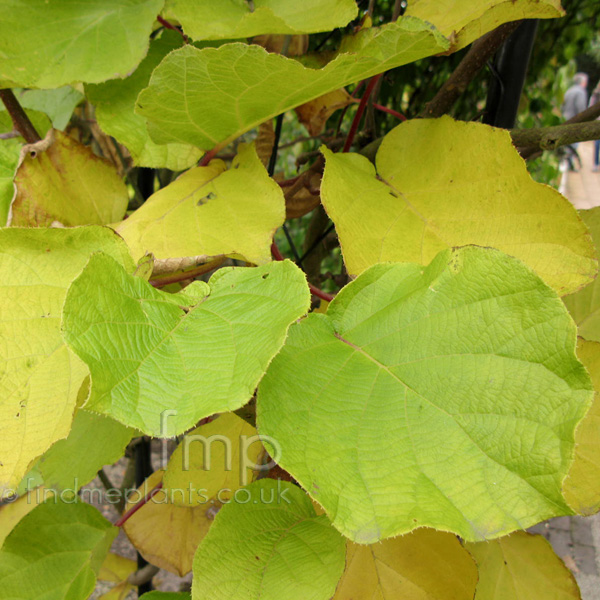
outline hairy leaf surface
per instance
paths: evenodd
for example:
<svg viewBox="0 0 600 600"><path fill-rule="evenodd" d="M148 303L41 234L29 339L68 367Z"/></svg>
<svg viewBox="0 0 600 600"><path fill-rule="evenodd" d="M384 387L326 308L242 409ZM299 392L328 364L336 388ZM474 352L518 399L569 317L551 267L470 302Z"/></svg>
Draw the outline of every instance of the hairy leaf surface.
<svg viewBox="0 0 600 600"><path fill-rule="evenodd" d="M7 538L0 552L0 586L3 598L30 600L86 600L94 589L97 573L112 542L118 531L93 507L82 502L68 504L51 500L36 508L23 519Z"/></svg>
<svg viewBox="0 0 600 600"><path fill-rule="evenodd" d="M329 523L325 515L317 516L308 495L290 482L261 479L240 490L233 501L222 508L209 532L200 545L194 559L194 573L192 593L195 599L215 600L328 600L333 594L344 567L344 540Z"/></svg>
<svg viewBox="0 0 600 600"><path fill-rule="evenodd" d="M562 294L572 292L593 280L597 270L597 260L591 238L572 205L555 189L533 181L506 131L474 123L465 123L445 117L438 119L409 121L398 126L385 136L377 154L377 171L365 157L357 154L336 154L324 149L327 161L321 190L323 205L336 225L348 273L356 275L375 263L387 261L402 261L426 264L442 249L472 244L494 247L520 259L533 269L552 287Z"/></svg>
<svg viewBox="0 0 600 600"><path fill-rule="evenodd" d="M147 119L149 132L153 140L162 144L177 142L189 143L205 149L230 141L268 119L281 113L346 85L395 67L444 51L449 42L429 25L411 18L377 28L366 29L345 41L335 59L322 68L305 67L299 61L268 52L259 46L236 43L199 50L189 45L168 55L153 73L148 87L139 94L136 111Z"/></svg>
<svg viewBox="0 0 600 600"><path fill-rule="evenodd" d="M3 341L0 351L0 489L17 485L33 460L47 450L54 442L67 436L70 429L79 390L88 372L86 367L64 344L60 330L60 317L67 288L84 266L92 253L101 250L119 261L132 272L134 265L123 241L111 229L100 227L85 227L70 229L30 229L10 228L0 230L0 337Z"/></svg>
<svg viewBox="0 0 600 600"><path fill-rule="evenodd" d="M212 0L168 0L165 7L169 16L173 16L182 26L187 35L196 40L245 38L268 33L290 34L323 32L347 25L358 13L355 0L306 0L300 4L295 0L255 0L251 5L244 0L232 0L216 3Z"/></svg>
<svg viewBox="0 0 600 600"><path fill-rule="evenodd" d="M272 263L256 268L222 268L211 278L210 283L196 282L177 295L156 290L142 278L130 276L110 257L98 254L92 257L83 272L70 287L64 307L63 328L67 342L89 367L92 381L91 396L85 408L106 414L149 435L168 436L181 433L206 416L239 408L248 401L272 358L283 344L288 326L308 310L309 292L303 273L290 262ZM164 410L169 413L167 431L161 417Z"/></svg>
<svg viewBox="0 0 600 600"><path fill-rule="evenodd" d="M162 145L155 144L150 138L146 129L144 119L134 112L135 102L140 91L148 85L152 71L168 53L182 45L182 38L178 33L166 30L160 36L151 41L148 54L133 73L124 80L117 79L95 85L86 85L86 95L95 106L97 120L103 131L127 147L136 165L155 168L166 168L176 171L184 170L192 166L201 157L201 151L187 144L174 143Z"/></svg>
<svg viewBox="0 0 600 600"><path fill-rule="evenodd" d="M375 265L341 291L329 306L327 314L312 314L291 328L287 343L272 363L258 390L257 425L260 434L274 437L282 449L280 464L323 506L335 526L353 541L366 544L428 526L453 532L469 540L491 539L555 515L571 513L560 492L573 453L575 426L588 410L593 394L590 379L575 355L575 328L560 299L526 265L496 250L471 247L440 253L428 267L405 263Z"/></svg>
<svg viewBox="0 0 600 600"><path fill-rule="evenodd" d="M97 82L112 78L124 77L136 67L146 53L153 22L164 4L164 0L60 0L52 2L45 0L3 0L3 17L0 23L0 79L10 82L8 87L28 87L53 88L80 81Z"/></svg>
<svg viewBox="0 0 600 600"><path fill-rule="evenodd" d="M242 144L229 170L221 160L214 160L207 166L190 169L169 185L154 194L127 219L117 226L117 231L126 240L137 260L150 251L158 259L203 255L211 256L226 255L242 256L249 262L263 264L271 260L270 247L275 230L285 221L285 201L280 187L269 176L257 155L254 145Z"/></svg>
<svg viewBox="0 0 600 600"><path fill-rule="evenodd" d="M545 598L555 600L577 600L581 598L577 584L572 574L552 549L551 545L544 537L523 532L518 532L487 543L467 543L466 547L476 560L479 572L479 580L474 600L509 600L533 598Z"/></svg>
<svg viewBox="0 0 600 600"><path fill-rule="evenodd" d="M403 536L372 545L358 545L347 541L346 568L332 600L383 600L397 598L405 600L473 600L478 577L476 564L470 555L461 545L456 537L447 533L423 528Z"/></svg>

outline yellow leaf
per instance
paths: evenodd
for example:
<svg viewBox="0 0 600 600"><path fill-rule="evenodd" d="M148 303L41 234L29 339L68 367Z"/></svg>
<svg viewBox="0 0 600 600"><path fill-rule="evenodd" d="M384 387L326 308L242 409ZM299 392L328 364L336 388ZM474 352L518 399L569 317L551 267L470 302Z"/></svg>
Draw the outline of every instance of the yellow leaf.
<svg viewBox="0 0 600 600"><path fill-rule="evenodd" d="M450 52L454 52L466 46L475 40L504 23L522 19L545 18L556 18L565 15L559 0L468 0L410 0L406 15L420 18L431 23L447 37L453 41Z"/></svg>
<svg viewBox="0 0 600 600"><path fill-rule="evenodd" d="M409 534L371 545L358 545L347 541L346 569L339 583L333 600L379 600L400 598L404 600L472 600L477 582L477 569L473 560L453 534L422 528Z"/></svg>
<svg viewBox="0 0 600 600"><path fill-rule="evenodd" d="M125 600L129 593L135 586L128 584L127 578L137 570L137 562L113 553L108 553L98 575L98 579L101 580L115 583L116 585L106 593L100 596L99 600Z"/></svg>
<svg viewBox="0 0 600 600"><path fill-rule="evenodd" d="M317 136L322 132L329 117L336 111L352 104L354 100L344 88L340 88L299 106L295 109L300 121L307 129L311 136Z"/></svg>
<svg viewBox="0 0 600 600"><path fill-rule="evenodd" d="M197 428L186 435L171 457L164 476L164 487L173 503L184 506L197 506L199 502L219 495L219 499L223 502L230 500L235 491L251 482L257 473L252 467L258 464L260 457L264 452L255 428L233 413L225 413L214 420Z"/></svg>
<svg viewBox="0 0 600 600"><path fill-rule="evenodd" d="M189 572L192 568L193 557L197 547L207 532L220 506L216 500L210 500L205 504L193 507L178 506L169 502L169 495L165 490L161 490L123 524L123 529L135 547L148 562L181 576ZM150 476L138 490L137 494L133 493L124 510L128 510L133 506L161 481L164 471L157 471Z"/></svg>
<svg viewBox="0 0 600 600"><path fill-rule="evenodd" d="M34 459L46 451L53 443L69 434L79 393L89 372L85 364L65 345L60 328L62 310L68 287L88 261L92 252L103 251L132 271L134 267L123 240L107 227L92 226L76 228L0 228L0 337L3 341L0 347L0 492L18 484Z"/></svg>
<svg viewBox="0 0 600 600"><path fill-rule="evenodd" d="M229 171L221 160L214 160L207 166L190 169L169 185L150 197L146 203L118 226L117 231L127 242L136 261L149 251L158 259L203 255L215 256L223 254L245 258L249 263L262 264L270 261L270 245L274 231L285 221L285 206L282 190L268 175L252 145L241 144Z"/></svg>
<svg viewBox="0 0 600 600"><path fill-rule="evenodd" d="M275 139L275 134L272 120L268 120L258 126L257 138L255 144L257 153L263 165L267 168L269 163L272 152Z"/></svg>
<svg viewBox="0 0 600 600"><path fill-rule="evenodd" d="M5 539L19 522L24 517L41 503L54 495L53 490L41 486L26 493L13 502L0 506L0 548L3 544Z"/></svg>
<svg viewBox="0 0 600 600"><path fill-rule="evenodd" d="M581 515L590 515L600 511L600 402L599 398L600 382L600 343L587 341L580 339L578 343L577 355L590 374L595 390L593 403L588 412L576 430L575 439L575 454L573 463L563 483L563 494L569 506Z"/></svg>
<svg viewBox="0 0 600 600"><path fill-rule="evenodd" d="M60 131L50 130L45 139L38 143L24 146L21 155L21 161L15 176L16 193L11 205L8 224L14 226L51 226L55 221L65 226L106 224L122 220L128 204L128 194L126 186L110 163L93 154L91 150Z"/></svg>
<svg viewBox="0 0 600 600"><path fill-rule="evenodd" d="M326 165L321 188L321 198L326 210L336 226L348 272L354 277L377 262L394 261L428 264L441 250L457 246L474 245L496 248L523 261L560 294L573 292L592 280L597 272L596 253L586 226L566 198L552 188L533 181L506 131L475 123L463 123L444 117L439 119L409 121L398 126L386 135L377 153L377 171L365 157L357 154L334 154L325 148Z"/></svg>
<svg viewBox="0 0 600 600"><path fill-rule="evenodd" d="M532 535L525 532L517 532L490 542L466 543L466 547L476 560L479 570L479 580L474 600L531 600L535 599L554 600L580 600L579 589L571 573L553 551L551 546L542 536Z"/></svg>

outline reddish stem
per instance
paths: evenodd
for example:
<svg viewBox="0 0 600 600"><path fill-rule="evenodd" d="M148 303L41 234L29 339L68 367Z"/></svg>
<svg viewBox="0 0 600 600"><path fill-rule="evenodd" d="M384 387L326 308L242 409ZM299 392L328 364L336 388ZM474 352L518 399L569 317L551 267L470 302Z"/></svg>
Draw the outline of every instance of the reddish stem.
<svg viewBox="0 0 600 600"><path fill-rule="evenodd" d="M366 108L368 100L372 92L382 75L382 73L371 78L363 95L359 104L357 111L353 120L345 143L342 152L348 152L352 145L364 112Z"/></svg>
<svg viewBox="0 0 600 600"><path fill-rule="evenodd" d="M379 111L384 112L393 116L397 118L402 121L406 121L408 119L405 115L385 106L373 102L373 107ZM357 98L354 102L358 103L360 102Z"/></svg>
<svg viewBox="0 0 600 600"><path fill-rule="evenodd" d="M151 490L147 493L143 499L128 510L119 518L115 524L115 526L119 527L123 526L125 522L131 518L134 514L146 504L161 490L163 486L163 482L161 481Z"/></svg>
<svg viewBox="0 0 600 600"><path fill-rule="evenodd" d="M180 34L185 42L186 44L189 41L186 35L179 29L175 26L159 15L157 18L158 22L164 27L171 30L175 31Z"/></svg>
<svg viewBox="0 0 600 600"><path fill-rule="evenodd" d="M308 283L311 293L315 296L328 302L331 302L334 298L334 296L323 291L318 288L309 282ZM271 252L274 259L283 262L284 258L274 241L271 247Z"/></svg>
<svg viewBox="0 0 600 600"><path fill-rule="evenodd" d="M215 146L214 148L204 154L200 161L199 160L198 166L205 166L215 157L217 153L220 149L219 146Z"/></svg>

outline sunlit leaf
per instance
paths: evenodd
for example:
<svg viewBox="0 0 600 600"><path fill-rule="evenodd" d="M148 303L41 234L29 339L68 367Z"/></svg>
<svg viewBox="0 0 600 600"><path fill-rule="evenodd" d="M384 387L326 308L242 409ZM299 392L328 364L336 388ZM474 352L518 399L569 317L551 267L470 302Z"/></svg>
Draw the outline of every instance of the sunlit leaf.
<svg viewBox="0 0 600 600"><path fill-rule="evenodd" d="M0 552L0 586L3 598L30 600L86 600L94 590L97 573L112 542L118 531L95 508L82 502L72 503L55 502L51 500L38 506L22 520L5 541Z"/></svg>
<svg viewBox="0 0 600 600"><path fill-rule="evenodd" d="M198 281L176 295L154 289L147 281L129 275L110 257L98 254L94 256L70 288L64 307L63 328L68 345L89 365L92 381L91 396L85 408L107 414L150 435L170 436L184 431L206 416L239 408L249 400L268 365L283 343L289 325L308 310L309 294L304 275L292 262L272 263L256 268L222 268L213 276L208 284ZM163 422L162 414L170 416Z"/></svg>
<svg viewBox="0 0 600 600"><path fill-rule="evenodd" d="M84 266L92 253L101 250L114 257L132 271L134 266L123 241L108 228L87 227L70 229L28 229L10 228L0 230L0 337L3 341L0 351L0 489L17 485L33 460L49 448L54 442L68 436L79 390L88 372L86 367L64 344L60 330L60 319L67 288Z"/></svg>
<svg viewBox="0 0 600 600"><path fill-rule="evenodd" d="M486 33L496 28L501 24L522 19L555 18L565 15L559 0L470 0L466 2L462 0L411 0L408 4L406 15L417 17L430 22L446 36L451 37L452 43L451 50L456 51L466 46Z"/></svg>
<svg viewBox="0 0 600 600"><path fill-rule="evenodd" d="M445 117L434 120L415 120L403 123L386 135L377 154L377 169L363 156L356 154L335 154L325 149L326 165L321 192L324 206L336 226L348 272L356 275L375 263L386 261L402 261L426 264L442 249L472 244L497 248L522 260L561 294L574 291L592 280L598 270L595 251L585 226L570 203L555 189L533 181L506 131L474 123L460 122Z"/></svg>
<svg viewBox="0 0 600 600"><path fill-rule="evenodd" d="M137 550L151 563L181 576L191 571L194 554L200 542L204 537L212 524L220 506L216 500L206 499L204 504L193 506L179 506L170 502L171 493L161 490L125 522L123 527L125 532ZM163 475L163 471L157 471L146 480L131 497L131 501L126 505L126 509L131 508L160 482Z"/></svg>
<svg viewBox="0 0 600 600"><path fill-rule="evenodd" d="M149 87L142 91L138 99L136 111L147 119L150 136L158 143L184 142L206 149L233 139L272 117L346 85L398 66L444 51L449 41L421 20L411 18L377 28L365 29L345 41L335 59L322 68L307 68L297 60L269 53L259 46L236 43L199 50L189 45L168 55L152 74Z"/></svg>
<svg viewBox="0 0 600 600"><path fill-rule="evenodd" d="M212 0L168 0L166 6L167 12L180 22L186 34L196 40L245 38L267 33L293 34L322 32L345 26L357 15L357 7L354 0L306 0L300 4L295 0L254 0L251 4L244 0L238 0L216 3Z"/></svg>
<svg viewBox="0 0 600 600"><path fill-rule="evenodd" d="M15 175L16 194L10 207L9 224L13 226L50 226L56 221L65 226L108 224L123 219L129 199L126 186L111 164L95 155L89 147L84 146L60 131L52 130L43 141L28 146Z"/></svg>
<svg viewBox="0 0 600 600"><path fill-rule="evenodd" d="M579 291L563 298L565 304L578 326L579 335L586 340L600 342L600 277L597 277L594 281ZM595 255L598 260L600 253L600 206L589 210L578 211L580 216L588 227L590 231L595 248Z"/></svg>
<svg viewBox="0 0 600 600"><path fill-rule="evenodd" d="M240 145L237 156L228 170L221 160L212 161L209 166L189 170L168 186L157 192L139 209L116 228L138 258L150 251L157 259L201 255L240 255L250 262L262 265L271 259L270 247L275 230L285 221L284 197L281 189L269 176L257 155L253 145Z"/></svg>
<svg viewBox="0 0 600 600"><path fill-rule="evenodd" d="M259 458L264 452L255 428L233 413L225 413L218 418L193 430L187 434L172 455L164 476L164 487L173 503L188 506L195 506L204 498L214 498L219 492L221 502L228 501L236 490L252 481L258 471L253 469L259 462Z"/></svg>
<svg viewBox="0 0 600 600"><path fill-rule="evenodd" d="M178 171L191 167L201 157L201 151L191 145L175 143L157 146L149 137L144 119L134 112L135 102L140 91L148 85L152 71L168 53L182 44L182 38L177 32L165 31L151 42L148 54L133 73L124 80L118 79L95 85L86 85L86 94L95 107L97 120L103 131L127 147L135 164L141 166L166 168Z"/></svg>
<svg viewBox="0 0 600 600"><path fill-rule="evenodd" d="M556 600L579 600L581 596L576 582L572 574L553 551L551 546L544 537L523 532L518 532L508 536L486 543L467 543L466 547L476 560L479 572L479 581L474 600L526 600L534 598L540 598Z"/></svg>
<svg viewBox="0 0 600 600"><path fill-rule="evenodd" d="M575 327L558 296L522 263L496 250L472 247L441 252L428 267L406 263L375 265L340 292L324 314L312 314L290 328L288 340L260 384L257 402L258 433L276 438L281 450L280 463L324 508L335 526L353 541L370 543L426 526L450 531L470 540L493 538L553 516L571 513L561 494L561 484L572 459L575 426L589 408L593 394L590 379L575 355Z"/></svg>
<svg viewBox="0 0 600 600"><path fill-rule="evenodd" d="M419 529L409 534L372 545L358 545L348 541L346 555L346 568L332 600L364 600L401 598L405 600L473 600L478 577L476 565L469 553L462 547L455 535L428 529Z"/></svg>
<svg viewBox="0 0 600 600"><path fill-rule="evenodd" d="M594 514L600 510L600 401L599 397L600 383L600 344L596 342L590 342L580 339L578 344L577 355L589 372L596 391L593 403L587 414L576 430L576 441L574 461L563 484L563 493L568 504L579 514L588 515Z"/></svg>
<svg viewBox="0 0 600 600"><path fill-rule="evenodd" d="M87 0L83 3L78 0L3 0L3 16L0 22L0 80L12 81L12 87L28 87L53 88L79 81L98 82L111 78L124 77L143 59L148 47L148 38L157 15L162 8L164 0Z"/></svg>
<svg viewBox="0 0 600 600"><path fill-rule="evenodd" d="M39 487L24 494L17 499L0 507L0 548L10 533L22 519L41 503L48 499L53 497L54 493L52 490L43 487Z"/></svg>
<svg viewBox="0 0 600 600"><path fill-rule="evenodd" d="M325 515L317 516L309 498L296 486L288 482L262 479L239 491L234 500L221 509L213 525L199 547L194 559L193 598L207 600L330 600L344 567L345 541L330 524Z"/></svg>

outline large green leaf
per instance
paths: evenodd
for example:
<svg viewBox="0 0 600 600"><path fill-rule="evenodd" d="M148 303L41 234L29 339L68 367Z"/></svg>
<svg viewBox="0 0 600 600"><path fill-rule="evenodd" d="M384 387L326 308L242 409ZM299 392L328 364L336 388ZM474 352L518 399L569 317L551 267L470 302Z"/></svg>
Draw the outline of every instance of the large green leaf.
<svg viewBox="0 0 600 600"><path fill-rule="evenodd" d="M444 51L448 46L448 40L422 21L410 18L378 28L363 30L345 42L336 58L322 68L307 68L296 60L269 53L260 46L237 43L199 50L189 45L168 55L152 74L149 87L139 94L136 111L147 119L150 135L158 143L185 142L206 149L229 141L274 116L343 86L398 66Z"/></svg>
<svg viewBox="0 0 600 600"><path fill-rule="evenodd" d="M12 87L27 87L52 88L79 81L98 82L111 78L124 77L135 68L145 55L148 47L148 38L157 15L163 7L164 0L58 0L51 2L44 0L4 0L2 4L3 17L0 21L0 79L10 82Z"/></svg>
<svg viewBox="0 0 600 600"><path fill-rule="evenodd" d="M36 464L46 486L58 491L66 491L76 494L81 487L94 479L99 469L115 462L123 456L124 450L136 432L110 418L81 409L77 411L73 420L71 431L66 439L57 441L39 460Z"/></svg>
<svg viewBox="0 0 600 600"><path fill-rule="evenodd" d="M544 537L523 532L517 532L509 536L485 543L467 543L466 547L476 560L479 572L479 580L474 600L526 600L537 598L548 600L577 600L581 598L577 584L573 575L552 549L551 545Z"/></svg>
<svg viewBox="0 0 600 600"><path fill-rule="evenodd" d="M167 0L166 7L168 14L180 22L185 33L196 40L245 38L267 33L293 34L322 32L345 26L357 15L357 7L354 0L306 0L300 3L295 0L254 0L251 4L245 0L229 0L218 2L211 0Z"/></svg>
<svg viewBox="0 0 600 600"><path fill-rule="evenodd" d="M238 409L248 401L272 358L282 346L289 324L304 314L309 307L309 291L303 274L292 262L272 263L256 268L223 268L213 275L209 285L199 281L177 294L170 294L155 289L143 279L129 275L110 257L98 254L92 258L82 273L70 287L64 307L63 327L67 343L89 366L92 379L91 396L85 408L107 414L124 423L152 435L170 436L184 431L201 419L214 413ZM170 415L163 425L161 416L163 412Z"/></svg>
<svg viewBox="0 0 600 600"><path fill-rule="evenodd" d="M594 281L576 293L564 297L563 300L568 309L578 326L579 335L590 341L600 342L600 277L597 277ZM600 206L589 210L579 211L579 215L590 230L594 245L596 258L600 260Z"/></svg>
<svg viewBox="0 0 600 600"><path fill-rule="evenodd" d="M95 85L86 85L86 94L95 107L98 122L104 132L113 136L128 149L136 165L157 168L166 168L178 171L189 168L198 160L202 152L190 145L177 143L158 145L151 140L146 129L144 119L134 112L135 102L140 91L148 85L152 71L167 54L182 44L182 38L178 33L166 30L151 42L148 54L132 75L122 80L118 79Z"/></svg>
<svg viewBox="0 0 600 600"><path fill-rule="evenodd" d="M575 356L575 326L555 293L522 263L496 250L471 247L441 252L428 267L406 263L374 265L343 290L329 306L327 314L312 314L291 328L288 340L260 384L257 402L258 433L275 438L281 448L280 464L322 505L337 528L355 542L370 543L426 526L454 532L469 540L492 538L529 526L545 518L571 512L561 495L561 485L573 455L575 426L588 409L593 395L590 378Z"/></svg>
<svg viewBox="0 0 600 600"><path fill-rule="evenodd" d="M345 541L330 524L325 515L317 516L308 496L296 486L288 482L264 479L253 483L239 491L235 499L220 510L213 525L199 547L194 559L192 596L196 600L318 600L328 600L333 594L337 583L344 569Z"/></svg>
<svg viewBox="0 0 600 600"><path fill-rule="evenodd" d="M445 35L452 38L452 51L456 51L466 46L476 39L504 23L523 19L556 18L565 15L559 0L467 0L411 0L408 4L406 15L414 16L432 23Z"/></svg>
<svg viewBox="0 0 600 600"><path fill-rule="evenodd" d="M136 260L150 251L157 259L203 255L212 256L225 254L240 257L257 264L264 264L271 259L270 248L274 232L285 221L285 202L281 188L268 174L257 155L254 145L241 144L229 170L221 160L213 160L208 166L192 168L170 184L153 195L127 219L117 226L117 231L126 240Z"/></svg>
<svg viewBox="0 0 600 600"><path fill-rule="evenodd" d="M111 229L100 227L83 227L71 229L26 229L12 228L0 230L0 337L3 341L0 348L0 489L18 484L28 468L29 463L44 452L56 441L67 436L70 429L79 389L87 374L87 368L64 344L60 330L60 318L67 287L82 269L93 252L102 250L121 262L131 271L135 268L123 241Z"/></svg>
<svg viewBox="0 0 600 600"><path fill-rule="evenodd" d="M118 530L114 527L93 507L81 502L67 504L59 501L50 500L36 508L21 520L5 541L0 552L0 586L2 598L6 600L86 600L94 590L97 573Z"/></svg>
<svg viewBox="0 0 600 600"><path fill-rule="evenodd" d="M12 200L9 216L9 224L13 226L51 226L56 221L65 226L90 225L103 225L123 219L129 200L127 187L112 165L92 152L91 148L79 143L68 135L57 130L51 130L45 139L37 143L26 146L27 151L22 151L20 163L15 174L16 193Z"/></svg>
<svg viewBox="0 0 600 600"><path fill-rule="evenodd" d="M322 201L338 232L348 273L356 275L375 263L386 261L403 261L427 264L442 249L471 244L494 247L522 260L561 294L575 291L592 280L598 271L595 250L586 227L571 204L559 192L532 179L506 131L475 123L465 123L445 117L438 119L409 121L395 128L385 136L376 157L377 170L364 156L356 154L334 154L328 150L322 150L327 160L321 190Z"/></svg>

